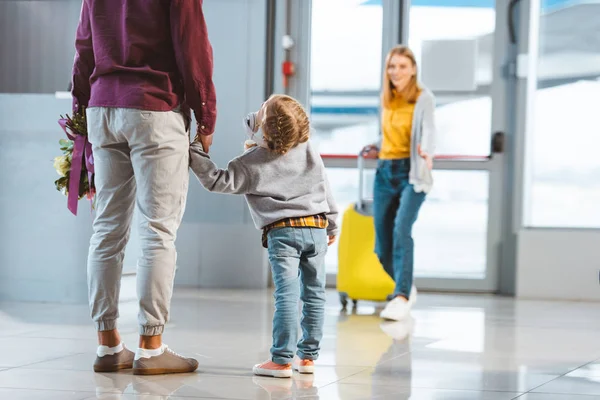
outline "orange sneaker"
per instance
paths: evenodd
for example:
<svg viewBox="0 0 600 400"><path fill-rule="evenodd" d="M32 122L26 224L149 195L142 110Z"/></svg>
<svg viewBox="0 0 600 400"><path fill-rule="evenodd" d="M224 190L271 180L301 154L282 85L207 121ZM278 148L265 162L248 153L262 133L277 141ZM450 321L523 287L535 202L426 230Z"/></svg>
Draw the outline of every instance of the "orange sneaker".
<svg viewBox="0 0 600 400"><path fill-rule="evenodd" d="M268 361L261 364L254 365L253 372L254 374L260 376L265 376L279 378L290 378L294 375L290 364L281 365L275 363L271 361Z"/></svg>
<svg viewBox="0 0 600 400"><path fill-rule="evenodd" d="M297 355L294 359L293 364L293 370L295 370L302 374L313 374L315 369L313 360L301 360Z"/></svg>

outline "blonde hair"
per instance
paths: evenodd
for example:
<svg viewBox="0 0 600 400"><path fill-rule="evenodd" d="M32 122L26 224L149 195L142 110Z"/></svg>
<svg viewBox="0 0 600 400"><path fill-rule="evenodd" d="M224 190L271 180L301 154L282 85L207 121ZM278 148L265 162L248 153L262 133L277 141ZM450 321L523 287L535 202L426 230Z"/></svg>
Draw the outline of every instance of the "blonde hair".
<svg viewBox="0 0 600 400"><path fill-rule="evenodd" d="M381 101L384 108L389 108L394 99L401 96L406 101L415 104L419 96L420 90L417 78L417 73L413 76L405 88L399 94L396 90L389 76L388 70L392 57L396 55L407 57L412 63L413 67L417 68L416 59L413 52L406 46L402 45L399 45L392 48L387 55L383 75Z"/></svg>
<svg viewBox="0 0 600 400"><path fill-rule="evenodd" d="M309 119L304 109L300 103L292 97L285 95L272 95L267 101L265 112L265 117L262 126L265 141L270 151L280 154L285 154L300 143L308 142L310 135L310 126Z"/></svg>

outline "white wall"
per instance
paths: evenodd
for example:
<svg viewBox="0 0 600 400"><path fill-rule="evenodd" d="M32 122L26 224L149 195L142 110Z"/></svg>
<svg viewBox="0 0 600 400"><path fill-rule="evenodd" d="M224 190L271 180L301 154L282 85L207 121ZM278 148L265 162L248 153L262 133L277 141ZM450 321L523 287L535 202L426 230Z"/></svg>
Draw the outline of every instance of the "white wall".
<svg viewBox="0 0 600 400"><path fill-rule="evenodd" d="M0 92L9 93L50 93L67 90L71 77L72 62L75 54L74 41L81 8L82 0L12 0L0 2Z"/></svg>
<svg viewBox="0 0 600 400"><path fill-rule="evenodd" d="M600 231L596 230L529 229L525 229L520 232L518 240L517 275L517 296L523 298L600 301L600 286L599 282L600 260Z"/></svg>
<svg viewBox="0 0 600 400"><path fill-rule="evenodd" d="M81 201L79 205L79 217L72 216L66 207L66 198L55 190L53 181L59 178L53 168L53 157L60 155L58 142L64 135L57 123L59 115L70 109L70 100L56 100L53 95L0 95L0 299L43 301L85 302L87 297L86 274L87 250L91 233L91 219L89 203Z"/></svg>
<svg viewBox="0 0 600 400"><path fill-rule="evenodd" d="M266 287L268 280L266 255L261 246L260 233L254 226L243 197L207 193L193 177L191 184L187 208L177 242L179 255L176 282L182 285L225 288L255 288ZM241 121L248 112L258 109L265 96L266 0L204 0L204 9L214 53L214 80L217 90L218 120L211 155L220 166L225 167L228 161L241 153L245 135Z"/></svg>

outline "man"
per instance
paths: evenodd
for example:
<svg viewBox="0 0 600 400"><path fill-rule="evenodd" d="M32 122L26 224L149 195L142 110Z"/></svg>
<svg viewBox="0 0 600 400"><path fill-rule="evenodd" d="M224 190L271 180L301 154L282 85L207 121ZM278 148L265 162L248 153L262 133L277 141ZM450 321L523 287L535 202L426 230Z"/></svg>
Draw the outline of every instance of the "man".
<svg viewBox="0 0 600 400"><path fill-rule="evenodd" d="M198 138L206 148L210 147L216 119L216 97L212 79L213 65L212 51L202 10L202 0L147 1L143 0L84 0L76 38L76 54L73 70L73 110L87 109L89 139L92 144L95 161L96 211L88 259L88 280L91 314L98 331L99 345L94 371L110 372L133 367L133 373L141 375L192 372L199 366L196 360L178 355L162 343L162 334L168 318L176 263L175 237L185 208L188 185L190 107L194 111L198 126ZM139 346L135 355L123 346L117 328L118 302L124 251L129 234L135 204L139 210L142 256L138 262L137 281L140 333Z"/></svg>

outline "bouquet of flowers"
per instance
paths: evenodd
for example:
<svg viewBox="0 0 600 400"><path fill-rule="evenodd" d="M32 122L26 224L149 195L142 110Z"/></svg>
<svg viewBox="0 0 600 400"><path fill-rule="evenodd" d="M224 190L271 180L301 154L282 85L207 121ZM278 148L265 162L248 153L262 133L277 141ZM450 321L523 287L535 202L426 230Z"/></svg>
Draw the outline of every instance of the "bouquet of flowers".
<svg viewBox="0 0 600 400"><path fill-rule="evenodd" d="M90 200L93 209L95 195L94 174L92 147L88 140L87 131L87 124L85 110L75 113L72 118L67 114L66 118L61 115L58 122L68 137L59 141L60 149L64 154L54 158L54 167L61 178L55 181L56 189L68 197L67 204L69 210L75 215L77 215L78 200L85 196Z"/></svg>

